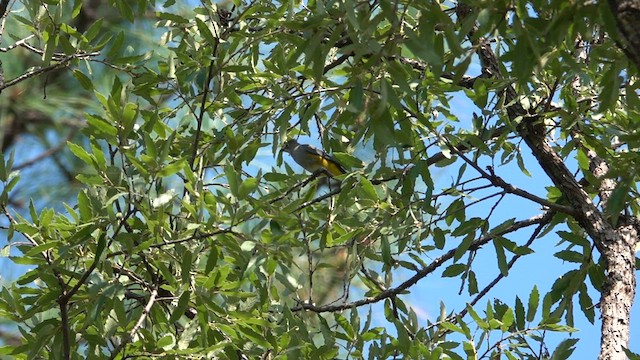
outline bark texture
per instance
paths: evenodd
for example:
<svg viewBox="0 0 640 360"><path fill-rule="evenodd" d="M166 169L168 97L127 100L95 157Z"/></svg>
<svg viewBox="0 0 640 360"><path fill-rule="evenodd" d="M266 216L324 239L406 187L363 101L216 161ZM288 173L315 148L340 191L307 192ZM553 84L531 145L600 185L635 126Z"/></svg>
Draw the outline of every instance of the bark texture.
<svg viewBox="0 0 640 360"><path fill-rule="evenodd" d="M607 280L601 296L600 308L602 315L602 334L601 349L599 359L627 359L621 347L629 347L629 337L630 315L636 289L635 266L635 245L638 241L638 218L622 218L620 226L616 229L617 239L608 245L603 255L606 261ZM609 0L609 4L616 20L619 33L623 40L623 49L631 61L640 69L640 0ZM602 188L611 185L604 183L601 187L601 198L606 197L612 192ZM600 178L602 169L595 168L594 174ZM600 168L603 164L598 164ZM604 202L606 207L606 198Z"/></svg>
<svg viewBox="0 0 640 360"><path fill-rule="evenodd" d="M602 316L602 325L601 330L602 334L601 347L599 359L628 359L621 347L629 347L629 339L630 315L636 288L635 269L635 243L638 237L638 233L633 223L628 223L616 229L617 239L609 244L605 253L607 277L601 296L600 309Z"/></svg>
<svg viewBox="0 0 640 360"><path fill-rule="evenodd" d="M602 207L606 206L606 201L613 187L610 181L603 181L600 191L602 201L600 209L578 182L573 174L565 165L561 157L547 140L542 115L527 112L517 99L517 93L511 85L504 90L505 104L512 104L505 110L512 121L520 121L517 131L528 146L542 168L568 201L575 211L572 215L588 234L605 261L606 280L601 293L600 306L602 320L600 360L617 360L628 359L623 348L629 347L629 336L630 314L635 294L635 246L638 236L638 220L630 218L621 218L617 227L612 226L605 214ZM633 51L628 52L632 60L640 66L640 36L636 31L640 22L640 0L615 1L611 0L612 6L624 3L617 8L619 12L618 21L625 23L620 26L632 32L623 34L629 43L634 42ZM498 60L488 39L481 37L476 44L477 52L482 64L483 74L498 79L502 78ZM602 178L608 169L607 164L598 159L592 158L594 176ZM464 18L469 8L463 4L458 6L457 18Z"/></svg>
<svg viewBox="0 0 640 360"><path fill-rule="evenodd" d="M616 19L618 29L621 37L623 38L624 42L622 46L627 55L636 65L640 70L640 30L639 26L640 22L640 0L609 0L609 4Z"/></svg>

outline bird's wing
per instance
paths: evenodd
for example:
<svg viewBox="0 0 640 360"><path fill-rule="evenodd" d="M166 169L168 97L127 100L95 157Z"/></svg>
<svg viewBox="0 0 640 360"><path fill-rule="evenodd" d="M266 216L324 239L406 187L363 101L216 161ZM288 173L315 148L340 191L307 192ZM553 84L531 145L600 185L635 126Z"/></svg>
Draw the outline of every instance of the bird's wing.
<svg viewBox="0 0 640 360"><path fill-rule="evenodd" d="M324 151L315 147L308 145L301 145L306 152L323 158L336 165L341 173L346 173L345 167L341 165L335 158Z"/></svg>
<svg viewBox="0 0 640 360"><path fill-rule="evenodd" d="M322 150L312 146L304 144L305 145L299 145L308 153L326 158L332 159L332 158L329 154Z"/></svg>

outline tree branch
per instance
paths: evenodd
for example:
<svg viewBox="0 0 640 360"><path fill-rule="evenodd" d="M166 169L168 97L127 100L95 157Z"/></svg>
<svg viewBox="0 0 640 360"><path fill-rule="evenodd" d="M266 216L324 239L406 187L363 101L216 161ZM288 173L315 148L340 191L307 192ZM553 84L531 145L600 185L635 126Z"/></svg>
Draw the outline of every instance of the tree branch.
<svg viewBox="0 0 640 360"><path fill-rule="evenodd" d="M454 257L458 249L452 249L443 255L435 259L433 262L419 270L410 278L396 287L389 288L375 296L365 298L349 303L332 305L320 306L304 303L292 308L292 311L308 310L316 313L340 311L378 302L391 297L395 297L434 271L444 263ZM502 230L494 233L490 233L473 241L468 250L476 250L496 237L515 231L522 228L537 224L548 222L552 212L546 212L546 213L524 220L517 222Z"/></svg>
<svg viewBox="0 0 640 360"><path fill-rule="evenodd" d="M512 122L520 121L516 130L531 150L541 167L575 210L573 216L580 225L589 235L605 261L607 279L602 291L601 305L602 315L602 338L599 359L627 359L622 349L629 346L629 334L630 312L635 293L635 244L638 235L632 227L618 229L622 232L616 231L582 188L569 170L560 156L547 141L545 128L541 114L530 114L523 108L513 87L509 85L504 89L505 102L507 106L506 111ZM498 59L486 38L480 37L477 42L477 52L482 64L483 72L497 79L502 79ZM464 19L464 13L458 16ZM637 27L637 20L632 26Z"/></svg>
<svg viewBox="0 0 640 360"><path fill-rule="evenodd" d="M54 261L53 257L49 251L43 251L41 254L51 269L60 287L59 294L57 300L60 311L61 321L61 328L63 340L62 349L63 347L63 358L67 360L71 358L71 352L70 327L68 315L68 297L66 296L68 287L64 281L60 272L54 265ZM17 222L9 212L7 208L3 205L2 210L9 221L14 225L18 224ZM40 245L32 236L25 232L20 233L34 246Z"/></svg>
<svg viewBox="0 0 640 360"><path fill-rule="evenodd" d="M543 216L543 217L534 231L527 241L524 246L529 247L542 231L543 228L551 221L553 217L556 213L553 211L547 211ZM491 290L504 276L501 272L499 275L484 288L478 294L469 304L469 306L473 306ZM512 258L507 265L507 269L511 269L515 263L523 255L517 254L512 257ZM465 308L458 315L461 319L469 311Z"/></svg>
<svg viewBox="0 0 640 360"><path fill-rule="evenodd" d="M47 66L43 68L39 68L28 72L21 75L0 85L0 92L5 89L30 78L38 75L44 73L51 71L64 66L73 60L76 59L99 56L101 52L93 52L91 53L83 53L73 54L65 57L58 62L54 64Z"/></svg>
<svg viewBox="0 0 640 360"><path fill-rule="evenodd" d="M629 59L634 62L637 68L640 69L640 30L637 25L640 24L640 0L609 0L608 2L613 13L616 18L618 29L625 43L621 44L621 47L625 52Z"/></svg>
<svg viewBox="0 0 640 360"><path fill-rule="evenodd" d="M502 188L506 193L510 193L535 202L550 209L570 215L575 215L575 210L570 207L551 202L545 199L518 188L511 184L506 182L500 177L495 174L492 168L489 169L490 173L488 173L479 167L476 163L471 161L453 146L449 146L449 148L477 171L484 178L490 181L492 185Z"/></svg>
<svg viewBox="0 0 640 360"><path fill-rule="evenodd" d="M5 22L7 14L9 4L11 0L1 0L0 3L0 40L1 40L4 30Z"/></svg>
<svg viewBox="0 0 640 360"><path fill-rule="evenodd" d="M123 349L134 337L138 331L139 331L150 312L152 307L156 300L158 293L158 289L152 289L149 300L137 322L131 330L118 346L113 350L109 359L115 359L117 356Z"/></svg>

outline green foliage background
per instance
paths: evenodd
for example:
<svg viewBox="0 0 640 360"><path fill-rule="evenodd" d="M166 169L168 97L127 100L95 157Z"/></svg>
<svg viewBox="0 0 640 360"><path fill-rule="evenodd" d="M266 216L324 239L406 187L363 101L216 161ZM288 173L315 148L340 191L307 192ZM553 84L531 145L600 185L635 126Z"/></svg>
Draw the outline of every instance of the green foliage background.
<svg viewBox="0 0 640 360"><path fill-rule="evenodd" d="M544 197L508 186L510 170L528 174L524 145L517 131L522 118L509 118L505 89L511 86L530 115L542 117L554 149L566 159L576 159L575 176L589 180L585 187L595 199L599 180L592 178L586 153L592 150L611 165L610 177L621 180L607 209L614 220L621 212L636 215L638 97L634 71L615 43L613 20L605 3L554 1L468 1L472 11L462 18L453 3L432 1L321 1L192 3L112 0L106 3L25 0L12 5L4 30L3 45L26 43L2 53L5 119L24 120L25 110L37 110L47 122L26 124L43 144L51 138L68 143L49 170L69 175L47 186L60 197L44 202L31 191L17 191L27 179L14 169L10 138L5 137L5 159L0 170L7 237L12 261L29 269L14 282L4 283L0 295L0 314L18 327L19 335L0 349L6 358L221 358L225 359L444 358L568 358L578 338L559 334L555 350L545 346L547 332L573 332L575 311L594 323L596 316L589 289L600 290L604 277L600 259L581 227L565 212L568 203L552 185ZM556 258L576 265L573 270L560 275L549 293L541 295L532 278L530 298L510 298L463 309L444 309L438 321L425 326L402 298L420 280L441 270L474 306L494 284L478 283L473 262L475 251L491 241L500 281L518 259L531 253L530 243L543 235L559 240ZM269 153L281 164L280 146L288 137L309 136L351 169L339 186L321 186L321 180L285 166L256 168L256 155ZM482 41L491 41L502 76L480 72L476 51ZM503 219L492 214L521 197L539 216ZM382 303L387 326L374 325L368 304ZM456 99L465 97L478 107L459 120ZM435 165L454 175L445 181L431 176ZM469 205L485 206L486 216L472 215ZM578 42L588 48L588 60L579 56ZM356 150L369 153L366 163L353 154ZM397 280L400 272L412 274L408 280Z"/></svg>

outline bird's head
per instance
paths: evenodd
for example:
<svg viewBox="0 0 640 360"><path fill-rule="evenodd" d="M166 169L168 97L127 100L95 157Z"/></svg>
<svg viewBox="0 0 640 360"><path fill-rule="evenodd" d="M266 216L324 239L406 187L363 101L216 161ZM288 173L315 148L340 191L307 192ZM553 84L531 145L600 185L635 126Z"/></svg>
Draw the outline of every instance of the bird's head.
<svg viewBox="0 0 640 360"><path fill-rule="evenodd" d="M289 153L294 150L295 147L299 145L299 144L296 139L291 139L287 141L286 141L282 148L282 151Z"/></svg>

